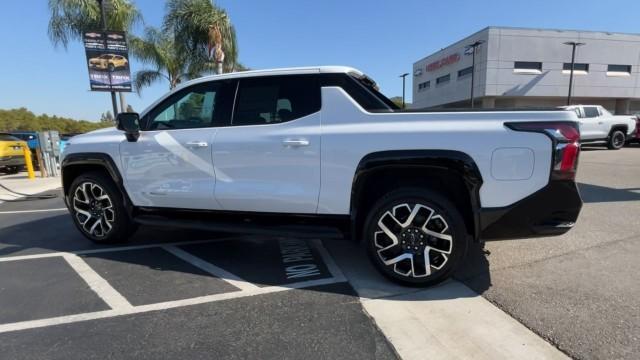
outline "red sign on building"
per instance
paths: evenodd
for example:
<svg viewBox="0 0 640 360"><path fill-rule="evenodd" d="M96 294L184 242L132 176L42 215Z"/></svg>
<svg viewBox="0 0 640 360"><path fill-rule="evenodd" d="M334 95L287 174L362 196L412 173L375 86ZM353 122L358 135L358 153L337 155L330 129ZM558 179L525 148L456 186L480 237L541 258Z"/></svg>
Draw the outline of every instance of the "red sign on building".
<svg viewBox="0 0 640 360"><path fill-rule="evenodd" d="M455 53L431 63L426 66L426 71L430 72L433 71L437 70L445 66L456 63L461 59L460 54L456 53Z"/></svg>

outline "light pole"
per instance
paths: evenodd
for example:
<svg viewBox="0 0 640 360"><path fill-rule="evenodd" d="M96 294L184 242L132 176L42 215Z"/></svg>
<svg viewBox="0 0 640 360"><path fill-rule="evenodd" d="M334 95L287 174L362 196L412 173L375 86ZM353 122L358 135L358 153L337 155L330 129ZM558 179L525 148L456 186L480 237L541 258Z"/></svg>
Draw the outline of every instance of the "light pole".
<svg viewBox="0 0 640 360"><path fill-rule="evenodd" d="M484 41L482 40L478 40L473 43L466 46L466 49L472 49L472 64L471 81L471 85L470 98L471 108L474 108L474 91L475 69L475 60L476 48L480 45L484 43Z"/></svg>
<svg viewBox="0 0 640 360"><path fill-rule="evenodd" d="M570 73L569 86L567 100L567 105L571 105L572 91L572 87L574 71L575 61L575 57L576 47L580 46L585 45L585 43L570 41L572 42L565 42L562 44L572 46L572 51L571 64Z"/></svg>
<svg viewBox="0 0 640 360"><path fill-rule="evenodd" d="M403 110L405 107L405 79L409 74L410 73L405 73L399 76L400 77L402 78L402 88L403 86L402 95L402 106Z"/></svg>

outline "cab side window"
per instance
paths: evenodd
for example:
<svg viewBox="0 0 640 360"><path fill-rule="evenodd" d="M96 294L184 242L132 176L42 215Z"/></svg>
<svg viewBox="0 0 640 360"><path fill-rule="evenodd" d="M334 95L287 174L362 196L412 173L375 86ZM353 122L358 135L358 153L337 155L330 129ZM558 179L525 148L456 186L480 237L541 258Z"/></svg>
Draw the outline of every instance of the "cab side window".
<svg viewBox="0 0 640 360"><path fill-rule="evenodd" d="M587 118L594 118L599 116L600 115L597 107L584 107L584 111L586 119Z"/></svg>
<svg viewBox="0 0 640 360"><path fill-rule="evenodd" d="M296 75L294 76L268 76L257 78L241 79L239 86L234 115L232 122L233 126L272 124L294 120L311 114L320 110L321 104L319 83L313 75Z"/></svg>
<svg viewBox="0 0 640 360"><path fill-rule="evenodd" d="M229 122L235 87L235 82L214 82L199 84L184 89L174 94L154 109L146 116L144 121L146 130L166 130L177 129L200 128L225 125Z"/></svg>

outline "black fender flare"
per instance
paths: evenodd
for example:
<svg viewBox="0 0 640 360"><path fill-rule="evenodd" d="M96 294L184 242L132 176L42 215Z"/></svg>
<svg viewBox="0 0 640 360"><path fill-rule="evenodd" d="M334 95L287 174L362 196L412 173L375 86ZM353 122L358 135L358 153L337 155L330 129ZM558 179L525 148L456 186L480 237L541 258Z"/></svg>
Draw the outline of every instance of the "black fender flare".
<svg viewBox="0 0 640 360"><path fill-rule="evenodd" d="M473 219L474 240L478 241L480 232L480 205L479 190L483 182L481 174L474 160L464 152L452 150L390 150L370 153L361 159L355 171L351 191L350 215L351 219L351 234L358 234L356 221L359 209L356 207L362 194L362 184L370 172L383 168L404 167L417 167L451 171L462 178L468 191Z"/></svg>

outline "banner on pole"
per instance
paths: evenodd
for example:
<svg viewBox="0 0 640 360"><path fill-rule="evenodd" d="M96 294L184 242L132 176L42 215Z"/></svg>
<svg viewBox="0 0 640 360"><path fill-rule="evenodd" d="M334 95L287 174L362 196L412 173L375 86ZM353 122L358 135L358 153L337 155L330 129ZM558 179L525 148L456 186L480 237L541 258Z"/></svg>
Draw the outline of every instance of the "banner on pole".
<svg viewBox="0 0 640 360"><path fill-rule="evenodd" d="M120 31L90 31L84 33L83 37L90 81L90 87L92 91L105 91L128 92L132 92L132 86L127 43L125 33Z"/></svg>

